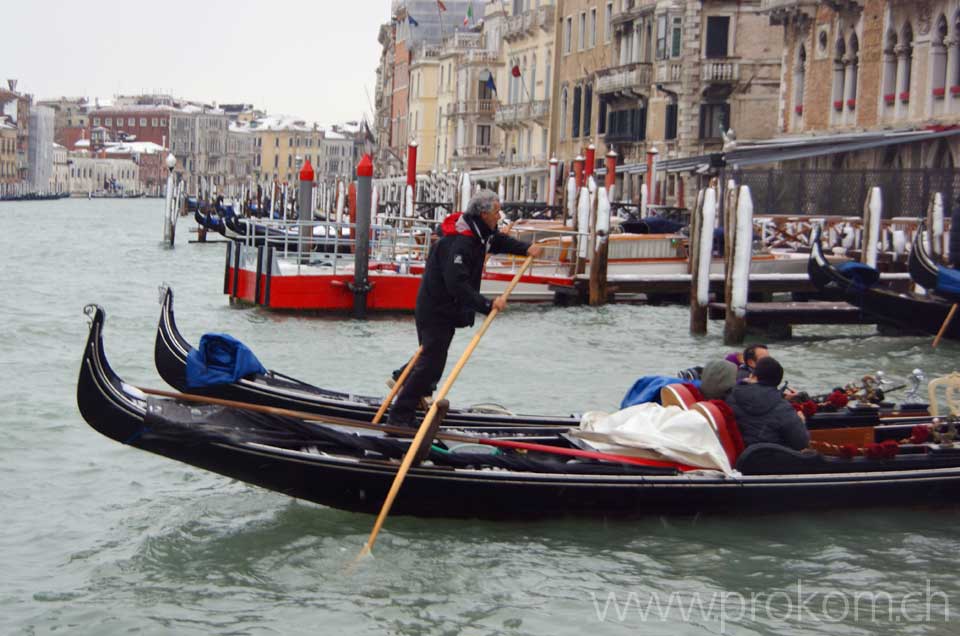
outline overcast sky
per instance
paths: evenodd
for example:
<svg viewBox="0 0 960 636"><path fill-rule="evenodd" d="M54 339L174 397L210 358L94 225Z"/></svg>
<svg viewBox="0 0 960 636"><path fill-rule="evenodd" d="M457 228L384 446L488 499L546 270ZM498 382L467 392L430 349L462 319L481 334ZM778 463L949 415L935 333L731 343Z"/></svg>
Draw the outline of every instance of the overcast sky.
<svg viewBox="0 0 960 636"><path fill-rule="evenodd" d="M378 27L389 18L389 0L164 0L156 3L139 0L30 0L3 3L3 33L0 40L0 80L19 79L18 89L41 99L65 96L105 97L158 90L189 99L228 103L249 102L274 114L296 115L325 125L369 116L374 95L375 70L379 59Z"/></svg>

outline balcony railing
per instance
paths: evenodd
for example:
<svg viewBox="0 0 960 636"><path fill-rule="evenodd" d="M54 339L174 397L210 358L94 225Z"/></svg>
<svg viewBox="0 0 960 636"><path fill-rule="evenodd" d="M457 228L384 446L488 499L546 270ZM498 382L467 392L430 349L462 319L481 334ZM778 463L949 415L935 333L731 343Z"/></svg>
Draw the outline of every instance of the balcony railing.
<svg viewBox="0 0 960 636"><path fill-rule="evenodd" d="M681 62L671 61L659 62L657 66L657 82L680 82L682 79L683 64Z"/></svg>
<svg viewBox="0 0 960 636"><path fill-rule="evenodd" d="M495 119L497 125L503 127L511 127L535 122L544 123L549 115L550 104L549 100L541 100L532 102L525 102L510 104L498 104Z"/></svg>
<svg viewBox="0 0 960 636"><path fill-rule="evenodd" d="M734 82L739 81L740 75L740 64L736 61L718 61L704 60L701 64L701 78L703 82Z"/></svg>
<svg viewBox="0 0 960 636"><path fill-rule="evenodd" d="M495 52L483 50L469 50L460 54L459 61L460 65L475 64L495 64L499 62L499 55Z"/></svg>
<svg viewBox="0 0 960 636"><path fill-rule="evenodd" d="M479 145L477 146L469 146L458 149L456 158L463 160L468 160L485 159L496 160L497 156L492 145Z"/></svg>
<svg viewBox="0 0 960 636"><path fill-rule="evenodd" d="M555 15L555 5L545 5L507 18L503 37L508 41L517 40L535 34L537 27L549 33L553 30Z"/></svg>
<svg viewBox="0 0 960 636"><path fill-rule="evenodd" d="M630 91L648 93L650 89L652 73L652 66L648 63L635 63L600 71L597 82L597 92L601 94Z"/></svg>
<svg viewBox="0 0 960 636"><path fill-rule="evenodd" d="M483 116L493 116L496 110L496 100L467 100L456 102L450 105L450 112L455 115L462 115L475 114Z"/></svg>

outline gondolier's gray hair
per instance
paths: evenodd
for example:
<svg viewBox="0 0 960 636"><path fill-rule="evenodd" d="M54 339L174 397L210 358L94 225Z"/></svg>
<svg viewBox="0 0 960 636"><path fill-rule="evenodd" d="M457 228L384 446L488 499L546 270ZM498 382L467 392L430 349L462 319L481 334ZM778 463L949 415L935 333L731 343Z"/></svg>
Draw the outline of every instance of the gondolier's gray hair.
<svg viewBox="0 0 960 636"><path fill-rule="evenodd" d="M495 205L499 200L497 194L490 190L482 189L470 199L465 214L468 215L478 216L484 213L492 211Z"/></svg>

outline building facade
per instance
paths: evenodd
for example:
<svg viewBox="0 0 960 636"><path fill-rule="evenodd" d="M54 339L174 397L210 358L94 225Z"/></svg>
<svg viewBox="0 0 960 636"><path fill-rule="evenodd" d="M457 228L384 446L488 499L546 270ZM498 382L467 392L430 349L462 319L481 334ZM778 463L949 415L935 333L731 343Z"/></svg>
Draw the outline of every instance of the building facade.
<svg viewBox="0 0 960 636"><path fill-rule="evenodd" d="M90 157L85 151L70 152L69 181L71 194L75 196L86 196L99 193L116 194L139 192L139 169L136 163L129 159Z"/></svg>
<svg viewBox="0 0 960 636"><path fill-rule="evenodd" d="M54 120L54 111L48 107L42 106L33 106L30 111L29 123L28 170L27 181L32 192L48 193L53 179Z"/></svg>
<svg viewBox="0 0 960 636"><path fill-rule="evenodd" d="M960 2L945 0L851 0L847 2L763 0L762 9L782 37L783 59L778 130L783 135L836 135L889 131L916 131L960 125ZM884 145L793 162L796 166L843 169L954 169L960 160L960 137L948 135L925 141Z"/></svg>
<svg viewBox="0 0 960 636"><path fill-rule="evenodd" d="M7 123L0 117L0 196L12 194L18 181L17 158L17 131L16 126Z"/></svg>

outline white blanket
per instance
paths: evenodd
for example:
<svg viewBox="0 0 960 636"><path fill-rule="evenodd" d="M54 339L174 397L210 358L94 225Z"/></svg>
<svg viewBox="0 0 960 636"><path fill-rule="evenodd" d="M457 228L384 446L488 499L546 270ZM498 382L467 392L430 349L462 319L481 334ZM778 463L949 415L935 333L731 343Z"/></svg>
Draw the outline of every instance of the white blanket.
<svg viewBox="0 0 960 636"><path fill-rule="evenodd" d="M697 411L685 410L675 406L666 407L653 403L644 403L610 414L595 412L586 413L581 419L580 428L573 431L573 435L588 442L599 451L656 459L664 459L706 469L719 470L730 476L737 474L730 465L728 458L716 434L704 416Z"/></svg>

